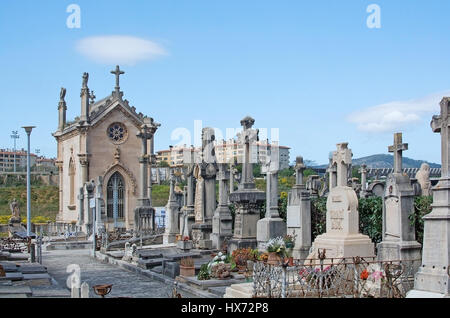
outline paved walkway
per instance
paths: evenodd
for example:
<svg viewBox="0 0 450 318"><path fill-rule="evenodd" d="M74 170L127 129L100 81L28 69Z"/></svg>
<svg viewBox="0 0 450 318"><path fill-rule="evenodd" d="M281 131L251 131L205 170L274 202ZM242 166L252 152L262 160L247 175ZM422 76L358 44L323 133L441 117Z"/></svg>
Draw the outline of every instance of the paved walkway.
<svg viewBox="0 0 450 318"><path fill-rule="evenodd" d="M90 287L90 297L98 297L93 291L92 286L100 284L113 284L112 291L107 297L128 297L139 298L143 297L150 298L170 298L172 293L172 287L144 276L134 273L128 271L110 264L105 264L91 258L89 249L82 249L78 250L56 250L43 252L43 263L48 269L49 274L57 281L60 286L66 286L67 279L72 272L66 272L68 264L76 264L80 266L81 282L87 282ZM179 291L183 298L192 297L192 295Z"/></svg>

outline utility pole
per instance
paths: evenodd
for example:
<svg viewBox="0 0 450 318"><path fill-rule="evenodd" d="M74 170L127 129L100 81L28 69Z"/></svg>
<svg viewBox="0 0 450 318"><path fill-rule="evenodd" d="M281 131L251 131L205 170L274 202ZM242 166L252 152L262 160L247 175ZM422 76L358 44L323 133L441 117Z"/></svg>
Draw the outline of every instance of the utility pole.
<svg viewBox="0 0 450 318"><path fill-rule="evenodd" d="M32 130L36 126L25 126L21 128L24 128L27 134L27 236L30 237L31 231L31 197L30 170L30 137Z"/></svg>

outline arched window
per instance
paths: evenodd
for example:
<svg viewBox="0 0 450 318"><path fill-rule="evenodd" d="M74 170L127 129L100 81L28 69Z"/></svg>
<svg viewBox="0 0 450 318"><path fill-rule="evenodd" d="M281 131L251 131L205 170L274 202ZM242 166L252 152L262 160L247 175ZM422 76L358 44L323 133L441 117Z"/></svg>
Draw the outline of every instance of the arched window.
<svg viewBox="0 0 450 318"><path fill-rule="evenodd" d="M111 177L108 182L107 187L107 218L116 221L124 219L124 199L125 185L124 180L122 176L119 172L115 172Z"/></svg>
<svg viewBox="0 0 450 318"><path fill-rule="evenodd" d="M70 196L69 205L75 205L75 167L72 157L69 162L69 168L68 172L69 178Z"/></svg>

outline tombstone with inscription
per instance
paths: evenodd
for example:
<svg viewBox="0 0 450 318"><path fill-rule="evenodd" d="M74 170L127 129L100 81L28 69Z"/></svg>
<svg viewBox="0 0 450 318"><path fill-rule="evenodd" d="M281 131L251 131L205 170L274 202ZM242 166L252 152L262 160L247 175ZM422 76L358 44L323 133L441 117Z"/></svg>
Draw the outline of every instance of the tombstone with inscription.
<svg viewBox="0 0 450 318"><path fill-rule="evenodd" d="M303 157L299 156L296 159L295 171L296 177L296 183L288 194L287 215L287 234L294 237L294 247L292 256L297 259L304 259L308 256L311 245L311 201L309 193L306 189L303 180L303 172L306 168L303 162Z"/></svg>
<svg viewBox="0 0 450 318"><path fill-rule="evenodd" d="M266 173L266 210L265 217L257 222L257 234L258 248L261 252L266 249L267 242L272 238L283 237L286 235L286 224L279 214L278 207L278 181L279 155L278 146L276 142L274 142L269 146L267 148L267 162L262 167L262 173Z"/></svg>
<svg viewBox="0 0 450 318"><path fill-rule="evenodd" d="M437 116L433 116L431 123L432 131L441 135L441 177L438 184L432 188L433 198L432 211L423 217L424 223L424 232L422 256L422 264L415 277L414 286L414 290L408 293L408 297L449 297L450 295L450 196L450 135L449 131L450 125L450 97L444 97L440 103L441 113Z"/></svg>
<svg viewBox="0 0 450 318"><path fill-rule="evenodd" d="M217 176L219 183L219 202L216 210L213 217L212 244L215 249L221 249L224 241L232 237L232 217L231 212L228 206L228 183L230 178L230 174L228 168L228 163L218 163L219 170Z"/></svg>
<svg viewBox="0 0 450 318"><path fill-rule="evenodd" d="M374 245L369 237L359 233L358 197L352 188L347 186L348 168L351 163L352 157L351 151L348 147L348 143L337 144L337 149L333 154L333 164L336 164L337 170L337 186L330 190L327 200L326 233L318 236L313 243L312 250L308 258L317 259L319 251L325 250L327 258L364 257L375 257Z"/></svg>
<svg viewBox="0 0 450 318"><path fill-rule="evenodd" d="M402 143L402 134L397 132L394 136L394 144L389 147L389 152L394 152L394 172L387 177L384 199L383 216L383 230L382 241L377 246L377 256L379 260L416 260L420 259L421 253L421 246L415 239L415 230L409 219L414 213L414 190L412 186L408 175L402 172L402 152L408 149L408 144Z"/></svg>
<svg viewBox="0 0 450 318"><path fill-rule="evenodd" d="M215 136L214 129L208 127L202 129L202 155L201 162L197 164L196 169L197 183L200 187L196 190L196 197L199 201L195 201L195 222L192 226L192 233L194 245L198 248L203 249L212 249L212 243L211 237L212 229L212 221L214 213L216 209L216 183L217 165L214 146Z"/></svg>
<svg viewBox="0 0 450 318"><path fill-rule="evenodd" d="M252 155L255 151L259 130L251 128L256 120L250 117L246 117L240 121L244 130L238 136L239 141L244 147L242 167L242 171L238 190L230 194L230 200L235 206L235 223L233 236L229 242L228 249L229 253L238 248L248 248L246 247L257 248L257 243L256 235L257 229L257 223L260 217L260 208L265 199L265 193L256 189L253 174L253 163L256 161Z"/></svg>

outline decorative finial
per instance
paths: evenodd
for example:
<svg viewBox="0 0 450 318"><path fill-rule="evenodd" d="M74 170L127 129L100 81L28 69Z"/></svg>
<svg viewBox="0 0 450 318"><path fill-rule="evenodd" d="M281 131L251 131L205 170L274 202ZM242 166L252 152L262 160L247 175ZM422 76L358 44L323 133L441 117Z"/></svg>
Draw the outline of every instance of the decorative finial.
<svg viewBox="0 0 450 318"><path fill-rule="evenodd" d="M92 104L96 103L95 102L96 95L95 97L94 92L95 91L91 90L89 97L91 101L89 102Z"/></svg>

